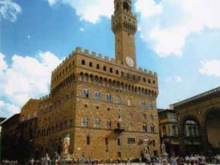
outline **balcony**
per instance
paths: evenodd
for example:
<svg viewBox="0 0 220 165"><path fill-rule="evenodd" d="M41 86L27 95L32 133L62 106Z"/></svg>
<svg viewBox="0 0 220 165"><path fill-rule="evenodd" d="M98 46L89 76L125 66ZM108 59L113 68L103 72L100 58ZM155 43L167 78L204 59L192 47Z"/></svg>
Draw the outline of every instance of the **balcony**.
<svg viewBox="0 0 220 165"><path fill-rule="evenodd" d="M125 129L120 127L116 127L118 128L114 128L114 133L116 134L120 134L125 131Z"/></svg>

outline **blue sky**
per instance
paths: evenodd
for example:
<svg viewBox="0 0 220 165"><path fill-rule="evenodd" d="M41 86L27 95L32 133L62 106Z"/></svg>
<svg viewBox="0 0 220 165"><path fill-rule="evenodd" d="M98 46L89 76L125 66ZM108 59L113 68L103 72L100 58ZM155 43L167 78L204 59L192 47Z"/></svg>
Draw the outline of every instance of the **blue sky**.
<svg viewBox="0 0 220 165"><path fill-rule="evenodd" d="M67 56L78 46L110 57L114 59L114 36L111 30L111 16L113 12L113 4L114 0L0 0L0 116L8 117L16 113L20 112L21 107L27 102L29 98L39 98L45 95L49 94L51 71ZM220 86L220 5L220 0L133 0L133 12L138 16L138 30L136 34L136 43L137 65L140 67L157 72L159 81L159 95L157 101L158 108L169 108L169 105Z"/></svg>

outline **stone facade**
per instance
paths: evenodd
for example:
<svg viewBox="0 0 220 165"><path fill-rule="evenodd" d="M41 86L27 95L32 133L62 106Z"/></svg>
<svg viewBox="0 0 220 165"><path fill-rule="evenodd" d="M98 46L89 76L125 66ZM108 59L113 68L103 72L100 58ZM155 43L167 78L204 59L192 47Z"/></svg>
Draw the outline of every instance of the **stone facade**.
<svg viewBox="0 0 220 165"><path fill-rule="evenodd" d="M36 136L34 140L35 149L32 155L37 158L43 156L47 153L52 156L56 152L62 155L62 142L67 133L70 138L69 154L74 156L74 158L89 157L97 159L135 158L139 158L144 147L148 145L151 156L160 154L160 144L158 122L158 117L156 100L158 93L158 83L157 74L148 70L136 67L135 40L135 34L137 27L136 19L131 10L132 5L131 0L115 0L115 11L112 17L112 29L115 35L116 52L115 59L111 59L105 56L84 50L78 47L52 72L51 81L50 95L40 98L37 113L37 123ZM148 137L147 143L140 143L142 136Z"/></svg>
<svg viewBox="0 0 220 165"><path fill-rule="evenodd" d="M145 70L141 70L131 69L121 64L107 58L100 57L77 48L70 57L69 57L53 72L52 77L51 94L44 98L40 99L40 107L37 136L38 142L46 147L44 152L52 152L52 150L59 150L61 153L61 141L66 134L70 134L71 139L70 152L75 154L78 158L83 154L88 157L103 158L103 152L110 158L117 158L121 152L121 157L139 157L141 146L137 145L139 140L139 136L146 132L155 140L155 146L151 147L152 152L155 151L159 152L158 147L160 143L159 139L158 120L156 103L157 91L157 78L156 74ZM136 139L133 144L128 144L128 138ZM147 129L143 130L146 124ZM47 146L45 143L51 143Z"/></svg>

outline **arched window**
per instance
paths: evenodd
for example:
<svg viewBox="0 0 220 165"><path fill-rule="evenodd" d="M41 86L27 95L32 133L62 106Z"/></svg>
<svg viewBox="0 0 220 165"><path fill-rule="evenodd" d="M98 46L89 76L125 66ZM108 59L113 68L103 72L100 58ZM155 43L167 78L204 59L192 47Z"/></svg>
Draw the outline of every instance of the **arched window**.
<svg viewBox="0 0 220 165"><path fill-rule="evenodd" d="M96 66L97 69L100 69L100 65L98 63Z"/></svg>
<svg viewBox="0 0 220 165"><path fill-rule="evenodd" d="M116 104L119 104L120 102L120 97L118 96L116 96L115 100Z"/></svg>
<svg viewBox="0 0 220 165"><path fill-rule="evenodd" d="M153 105L151 101L149 104L149 109L152 110L153 109Z"/></svg>
<svg viewBox="0 0 220 165"><path fill-rule="evenodd" d="M95 91L94 95L94 99L99 100L100 98L100 92L96 91Z"/></svg>
<svg viewBox="0 0 220 165"><path fill-rule="evenodd" d="M154 118L154 115L151 115L151 119L153 122Z"/></svg>
<svg viewBox="0 0 220 165"><path fill-rule="evenodd" d="M85 117L83 118L82 119L82 126L84 127L88 127L88 119L89 118Z"/></svg>
<svg viewBox="0 0 220 165"><path fill-rule="evenodd" d="M130 11L130 7L128 3L127 2L123 2L123 9L127 11Z"/></svg>
<svg viewBox="0 0 220 165"><path fill-rule="evenodd" d="M116 72L117 76L119 73L119 71L117 69Z"/></svg>
<svg viewBox="0 0 220 165"><path fill-rule="evenodd" d="M106 94L106 102L111 102L111 95L110 94Z"/></svg>
<svg viewBox="0 0 220 165"><path fill-rule="evenodd" d="M111 68L109 70L111 74L113 71L113 69Z"/></svg>
<svg viewBox="0 0 220 165"><path fill-rule="evenodd" d="M143 132L147 132L147 125L145 124L143 124L142 128L143 126Z"/></svg>
<svg viewBox="0 0 220 165"><path fill-rule="evenodd" d="M173 132L173 136L177 136L177 132L176 125L172 125Z"/></svg>
<svg viewBox="0 0 220 165"><path fill-rule="evenodd" d="M111 122L112 121L108 120L106 122L106 128L109 129L111 128Z"/></svg>
<svg viewBox="0 0 220 165"><path fill-rule="evenodd" d="M155 132L154 125L151 125L151 132L154 133Z"/></svg>
<svg viewBox="0 0 220 165"><path fill-rule="evenodd" d="M99 128L100 128L100 119L96 118L98 119L95 119L94 123L94 127Z"/></svg>
<svg viewBox="0 0 220 165"><path fill-rule="evenodd" d="M103 66L103 71L106 71L106 66Z"/></svg>
<svg viewBox="0 0 220 165"><path fill-rule="evenodd" d="M142 101L141 103L141 107L142 109L146 109L147 106L145 101Z"/></svg>
<svg viewBox="0 0 220 165"><path fill-rule="evenodd" d="M85 65L85 60L82 60L81 63L83 65Z"/></svg>
<svg viewBox="0 0 220 165"><path fill-rule="evenodd" d="M85 98L89 98L89 93L88 89L83 89L83 97Z"/></svg>

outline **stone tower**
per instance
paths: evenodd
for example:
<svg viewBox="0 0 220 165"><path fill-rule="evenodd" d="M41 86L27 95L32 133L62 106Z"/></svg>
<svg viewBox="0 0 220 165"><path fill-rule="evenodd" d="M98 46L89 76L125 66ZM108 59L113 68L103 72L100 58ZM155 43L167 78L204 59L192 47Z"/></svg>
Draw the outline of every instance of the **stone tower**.
<svg viewBox="0 0 220 165"><path fill-rule="evenodd" d="M131 0L114 0L114 14L112 17L112 31L114 32L115 36L115 58L128 66L128 67L132 67L136 68L136 63L135 42L135 34L137 30L137 21L136 17L132 12L132 4Z"/></svg>

